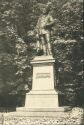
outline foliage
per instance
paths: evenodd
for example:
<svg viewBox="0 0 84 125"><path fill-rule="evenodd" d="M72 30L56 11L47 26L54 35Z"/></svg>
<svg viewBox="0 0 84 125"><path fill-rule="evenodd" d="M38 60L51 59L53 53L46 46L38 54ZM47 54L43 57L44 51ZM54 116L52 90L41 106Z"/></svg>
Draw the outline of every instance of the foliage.
<svg viewBox="0 0 84 125"><path fill-rule="evenodd" d="M84 76L83 67L83 61L81 64L81 60L84 58L83 55L83 42L80 43L80 47L78 43L77 45L77 41L70 40L70 44L68 39L67 41L64 42L66 43L62 42L61 41L60 43L61 39L57 40L56 40L55 44L53 46L55 53L54 51L54 56L56 59L56 67L55 65L56 69L57 83L59 93L63 94L66 99L64 100L66 100L65 104L77 105L82 104L83 95L82 95L84 90L83 83ZM62 38L62 40L62 41L64 40ZM81 93L81 94L78 93L82 92Z"/></svg>

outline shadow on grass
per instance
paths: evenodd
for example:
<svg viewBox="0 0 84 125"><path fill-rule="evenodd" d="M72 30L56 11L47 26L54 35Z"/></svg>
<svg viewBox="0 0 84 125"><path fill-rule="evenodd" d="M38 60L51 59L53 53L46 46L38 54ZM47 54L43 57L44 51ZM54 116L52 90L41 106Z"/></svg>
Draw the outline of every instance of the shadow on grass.
<svg viewBox="0 0 84 125"><path fill-rule="evenodd" d="M25 103L25 94L18 94L20 95L11 96L5 97L7 96L0 98L1 100L0 101L1 103L0 108L0 112L3 113L11 112L15 112L17 107L24 107ZM7 98L7 99L6 100L6 98Z"/></svg>
<svg viewBox="0 0 84 125"><path fill-rule="evenodd" d="M16 111L16 107L0 107L0 111L1 113L14 112Z"/></svg>

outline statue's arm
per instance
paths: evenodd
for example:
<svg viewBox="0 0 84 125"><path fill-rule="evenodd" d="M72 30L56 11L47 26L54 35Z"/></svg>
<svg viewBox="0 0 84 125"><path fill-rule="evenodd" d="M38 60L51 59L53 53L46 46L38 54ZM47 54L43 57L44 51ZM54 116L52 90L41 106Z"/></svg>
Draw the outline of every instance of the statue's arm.
<svg viewBox="0 0 84 125"><path fill-rule="evenodd" d="M39 31L39 24L40 26L39 18L35 27L35 31L38 35Z"/></svg>
<svg viewBox="0 0 84 125"><path fill-rule="evenodd" d="M52 16L49 16L48 19L48 21L44 28L46 29L50 29L51 28L55 25L55 21Z"/></svg>

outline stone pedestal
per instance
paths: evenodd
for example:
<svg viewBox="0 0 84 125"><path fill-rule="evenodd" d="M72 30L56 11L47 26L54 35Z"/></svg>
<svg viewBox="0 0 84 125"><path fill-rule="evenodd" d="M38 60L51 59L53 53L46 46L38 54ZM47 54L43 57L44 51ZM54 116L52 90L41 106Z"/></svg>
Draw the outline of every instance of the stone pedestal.
<svg viewBox="0 0 84 125"><path fill-rule="evenodd" d="M58 94L54 89L54 63L55 61L52 56L43 56L41 57L36 57L33 61L32 59L31 63L33 66L33 77L32 90L28 93L26 95L25 107L32 108L54 108L58 107Z"/></svg>
<svg viewBox="0 0 84 125"><path fill-rule="evenodd" d="M28 112L29 114L29 115L33 116L37 116L42 115L40 116L45 116L50 114L52 117L53 111L55 115L55 112L59 111L63 111L64 109L59 108L58 97L58 93L55 91L54 86L54 81L55 83L54 76L54 67L55 59L51 56L42 56L40 57L35 57L34 60L31 61L31 63L33 67L33 76L32 89L28 94L27 92L25 102L25 106L24 108L20 108L20 110L24 110Z"/></svg>

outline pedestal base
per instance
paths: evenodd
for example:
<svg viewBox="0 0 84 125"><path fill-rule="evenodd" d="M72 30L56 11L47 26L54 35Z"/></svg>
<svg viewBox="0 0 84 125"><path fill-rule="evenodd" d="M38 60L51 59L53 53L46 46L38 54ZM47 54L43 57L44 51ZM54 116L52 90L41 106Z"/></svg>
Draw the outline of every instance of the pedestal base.
<svg viewBox="0 0 84 125"><path fill-rule="evenodd" d="M33 90L35 91L31 91L28 93L26 95L25 107L28 107L30 109L36 109L34 108L38 109L36 108L40 109L39 108L43 109L44 108L49 108L47 109L51 108L55 108L58 107L58 93L54 90L48 90L40 91L42 90L39 91L35 90L37 91Z"/></svg>
<svg viewBox="0 0 84 125"><path fill-rule="evenodd" d="M58 93L54 90L50 90L46 91L30 91L30 92L26 94L26 98L25 107L21 107L16 109L16 111L21 112L21 114L24 114L25 111L25 115L29 117L56 117L62 115L64 115L64 112L70 110L69 107L59 107L58 102Z"/></svg>

